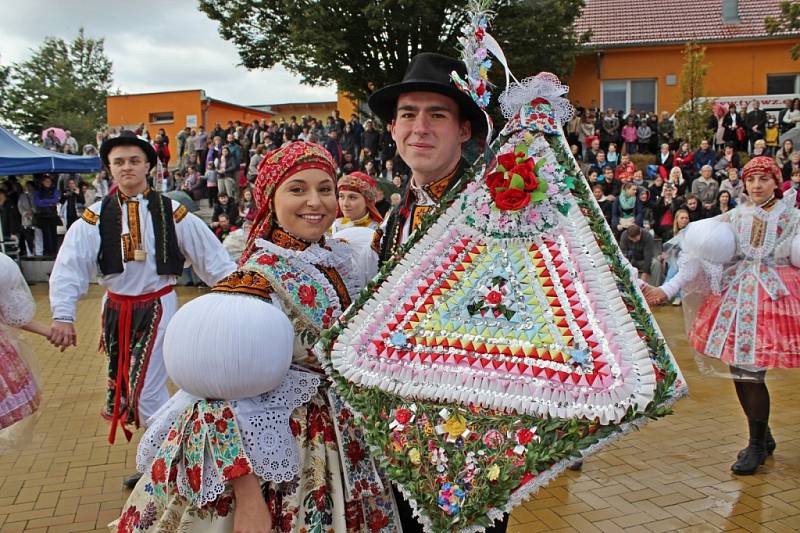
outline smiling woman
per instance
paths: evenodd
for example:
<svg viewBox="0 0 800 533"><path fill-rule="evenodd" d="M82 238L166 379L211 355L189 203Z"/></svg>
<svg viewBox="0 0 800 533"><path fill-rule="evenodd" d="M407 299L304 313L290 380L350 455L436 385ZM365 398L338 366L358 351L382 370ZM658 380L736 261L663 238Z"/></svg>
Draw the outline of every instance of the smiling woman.
<svg viewBox="0 0 800 533"><path fill-rule="evenodd" d="M321 524L337 531L365 530L368 519L371 531L395 532L391 494L378 475L353 415L322 378L323 370L312 349L322 329L330 326L377 270L377 255L369 248L322 237L336 213L335 168L328 152L318 145L296 141L268 155L259 169L254 194L259 211L241 267L207 293L179 310L165 342L167 372L182 388L154 418L137 451L137 466L144 474L112 529L116 531L161 531L179 526L182 531L271 531L298 531L306 524Z"/></svg>
<svg viewBox="0 0 800 533"><path fill-rule="evenodd" d="M309 242L317 242L334 222L337 211L337 201L333 178L327 173L319 169L308 169L298 172L284 182L275 192L275 214L279 225L289 233Z"/></svg>

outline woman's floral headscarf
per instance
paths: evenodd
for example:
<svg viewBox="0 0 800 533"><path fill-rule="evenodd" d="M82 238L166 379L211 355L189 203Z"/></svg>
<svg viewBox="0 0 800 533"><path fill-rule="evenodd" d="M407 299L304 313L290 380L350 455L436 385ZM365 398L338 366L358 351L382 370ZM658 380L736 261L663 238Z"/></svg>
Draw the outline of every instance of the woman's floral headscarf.
<svg viewBox="0 0 800 533"><path fill-rule="evenodd" d="M382 222L383 218L378 211L375 204L378 190L376 181L364 172L353 172L340 178L338 184L339 191L349 191L359 193L364 197L367 211L371 219L378 223Z"/></svg>
<svg viewBox="0 0 800 533"><path fill-rule="evenodd" d="M317 144L300 141L295 141L276 150L266 155L259 165L253 191L253 197L258 211L247 240L245 250L241 257L239 264L243 265L254 251L256 238L268 238L272 231L275 222L274 217L274 194L278 187L291 176L303 170L312 169L320 169L327 173L335 182L336 176L336 165L329 152L323 147Z"/></svg>

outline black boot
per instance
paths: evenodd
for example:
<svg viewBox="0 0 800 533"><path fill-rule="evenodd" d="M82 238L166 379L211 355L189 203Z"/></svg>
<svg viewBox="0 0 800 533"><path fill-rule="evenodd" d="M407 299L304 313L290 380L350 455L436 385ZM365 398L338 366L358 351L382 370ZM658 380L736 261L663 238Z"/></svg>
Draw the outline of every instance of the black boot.
<svg viewBox="0 0 800 533"><path fill-rule="evenodd" d="M738 475L752 475L765 461L767 456L766 445L766 433L768 425L768 421L748 420L750 438L748 447L744 450L744 454L731 466L731 470Z"/></svg>
<svg viewBox="0 0 800 533"><path fill-rule="evenodd" d="M766 451L768 456L772 456L776 447L776 442L768 425L766 432ZM737 460L741 458L747 449L745 448L740 450L737 456Z"/></svg>
<svg viewBox="0 0 800 533"><path fill-rule="evenodd" d="M123 480L123 487L130 490L134 489L136 485L142 476L142 473L136 472Z"/></svg>

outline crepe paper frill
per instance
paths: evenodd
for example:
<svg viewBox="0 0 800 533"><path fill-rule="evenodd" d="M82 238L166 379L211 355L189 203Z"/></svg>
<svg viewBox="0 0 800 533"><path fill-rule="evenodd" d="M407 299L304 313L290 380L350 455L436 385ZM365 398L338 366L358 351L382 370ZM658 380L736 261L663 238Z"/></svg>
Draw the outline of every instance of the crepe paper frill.
<svg viewBox="0 0 800 533"><path fill-rule="evenodd" d="M684 380L655 323L563 137L560 124L571 112L562 95L566 89L553 75L545 73L511 87L509 94L520 104L495 143L497 157L450 194L436 213L426 219L396 260L390 262L333 329L324 333L317 350L340 394L362 416L368 442L382 459L384 470L410 502L427 531L477 531L489 525L580 456L588 454L649 419L668 414L670 404L687 392Z"/></svg>

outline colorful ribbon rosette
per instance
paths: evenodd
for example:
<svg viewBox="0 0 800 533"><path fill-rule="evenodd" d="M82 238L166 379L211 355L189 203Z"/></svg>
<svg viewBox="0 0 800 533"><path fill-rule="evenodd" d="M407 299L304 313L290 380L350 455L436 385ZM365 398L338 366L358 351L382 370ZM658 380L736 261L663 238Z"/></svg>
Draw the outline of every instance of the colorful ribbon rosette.
<svg viewBox="0 0 800 533"><path fill-rule="evenodd" d="M488 526L577 459L594 452L624 432L670 412L671 404L686 393L686 384L575 161L560 127L574 112L564 96L567 90L552 74L544 73L511 85L499 100L508 122L493 145L495 156L451 192L411 238L401 257L388 264L337 324L324 334L317 351L341 396L359 413L370 445L380 454L386 474L415 508L425 529L432 532L475 531Z"/></svg>

